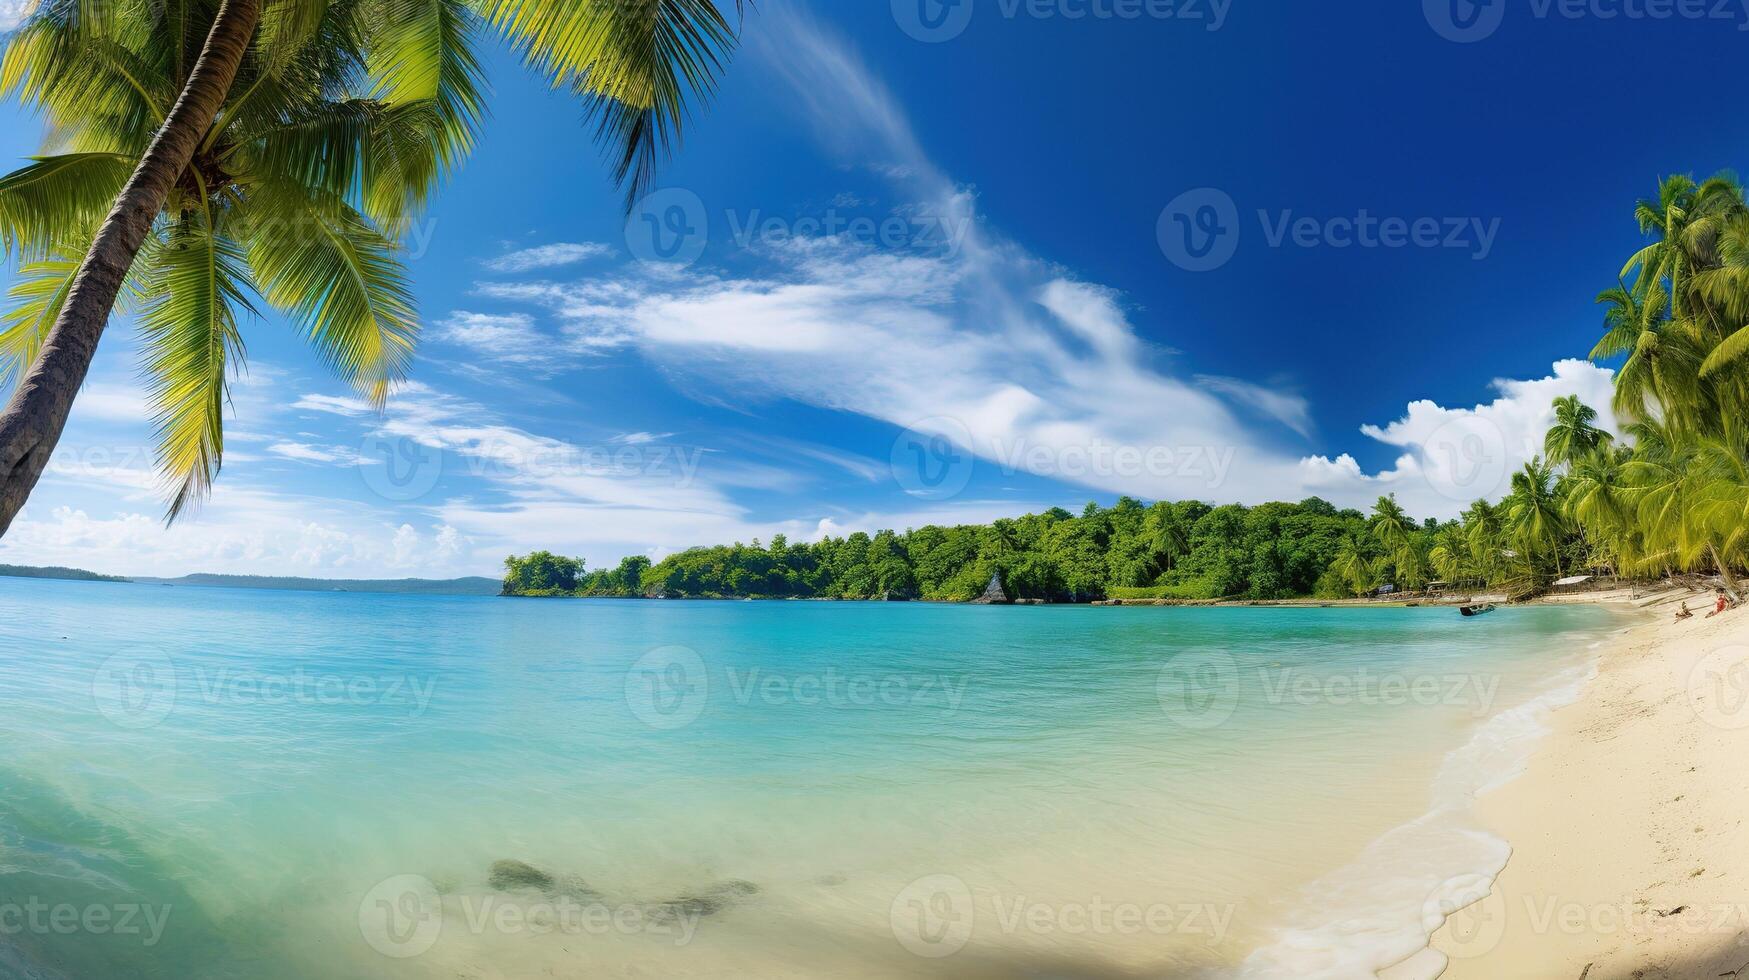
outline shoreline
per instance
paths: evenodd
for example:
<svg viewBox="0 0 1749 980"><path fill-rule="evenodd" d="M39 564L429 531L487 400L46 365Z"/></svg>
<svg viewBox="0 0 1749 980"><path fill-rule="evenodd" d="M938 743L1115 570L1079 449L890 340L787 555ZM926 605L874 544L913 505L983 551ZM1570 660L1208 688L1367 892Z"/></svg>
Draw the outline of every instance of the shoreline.
<svg viewBox="0 0 1749 980"><path fill-rule="evenodd" d="M1621 626L1620 622L1562 632L1550 646L1562 652L1554 670L1524 697L1489 714L1463 740L1446 751L1431 782L1426 810L1383 833L1346 863L1303 886L1300 909L1276 927L1274 941L1250 952L1235 975L1243 980L1296 976L1326 978L1376 977L1380 980L1435 980L1444 964L1428 947L1435 924L1425 916L1428 898L1487 886L1505 865L1510 849L1506 841L1483 827L1474 807L1475 798L1523 773L1547 728L1545 720L1552 710L1576 702L1594 671L1596 650ZM1339 896L1338 910L1332 910L1331 896Z"/></svg>
<svg viewBox="0 0 1749 980"><path fill-rule="evenodd" d="M1444 900L1430 895L1425 913L1433 918L1465 901L1436 929L1427 950L1401 965L1404 976L1438 976L1446 980L1577 978L1588 980L1652 980L1749 975L1749 897L1749 842L1740 831L1749 806L1749 782L1739 778L1749 740L1749 609L1705 620L1702 595L1673 592L1633 603L1643 617L1598 648L1595 672L1574 701L1545 715L1546 734L1538 740L1521 774L1481 794L1472 807L1479 826L1508 842L1510 854L1493 882L1453 883ZM1674 622L1675 603L1686 596L1696 613L1692 620Z"/></svg>
<svg viewBox="0 0 1749 980"><path fill-rule="evenodd" d="M818 596L794 597L542 595L502 593L492 598L538 601L620 601L702 603L758 602L763 603L860 603L867 604L1016 607L1173 608L1278 608L1301 609L1332 608L1358 609L1413 608L1454 608L1481 603L1493 603L1505 608L1522 608L1540 605L1624 605L1645 599L1670 587L1647 586L1637 591L1625 588L1542 596L1522 602L1512 602L1505 595L1488 593L1411 597L1396 599L1317 598L1184 600L1180 599L1113 599L1073 602L1024 599L996 602L926 599L850 599Z"/></svg>

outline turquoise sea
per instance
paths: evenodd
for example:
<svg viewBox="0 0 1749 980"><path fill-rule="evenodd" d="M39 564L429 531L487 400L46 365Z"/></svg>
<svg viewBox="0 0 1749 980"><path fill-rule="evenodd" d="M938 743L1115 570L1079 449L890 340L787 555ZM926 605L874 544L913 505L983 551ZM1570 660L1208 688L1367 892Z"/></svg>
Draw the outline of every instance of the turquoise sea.
<svg viewBox="0 0 1749 980"><path fill-rule="evenodd" d="M321 977L1361 977L1423 945L1432 895L1499 869L1505 845L1467 824L1468 798L1524 761L1542 708L1571 695L1589 667L1587 648L1624 623L1602 609L1538 607L1467 620L1450 609L1208 609L984 608L911 604L553 601L270 592L0 579L0 977L290 978Z"/></svg>

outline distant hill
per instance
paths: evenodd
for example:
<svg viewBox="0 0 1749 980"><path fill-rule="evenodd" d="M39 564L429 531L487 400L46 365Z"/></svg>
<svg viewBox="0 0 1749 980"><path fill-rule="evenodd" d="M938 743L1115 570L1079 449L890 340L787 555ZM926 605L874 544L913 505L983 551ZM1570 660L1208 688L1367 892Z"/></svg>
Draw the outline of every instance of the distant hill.
<svg viewBox="0 0 1749 980"><path fill-rule="evenodd" d="M79 569L60 567L40 567L0 565L0 577L10 577L122 583L130 582L127 578L102 575Z"/></svg>
<svg viewBox="0 0 1749 980"><path fill-rule="evenodd" d="M404 579L400 580L335 580L286 577L195 574L172 579L141 577L131 579L136 583L146 585L259 589L322 592L347 592L381 594L496 596L502 591L502 580L480 577L472 577L449 580Z"/></svg>

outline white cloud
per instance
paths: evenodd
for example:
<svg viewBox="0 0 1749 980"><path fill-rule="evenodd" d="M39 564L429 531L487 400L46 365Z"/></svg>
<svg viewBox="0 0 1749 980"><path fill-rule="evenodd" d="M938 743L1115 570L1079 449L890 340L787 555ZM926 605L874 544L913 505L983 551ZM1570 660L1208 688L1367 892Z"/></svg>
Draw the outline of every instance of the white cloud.
<svg viewBox="0 0 1749 980"><path fill-rule="evenodd" d="M1309 403L1297 393L1245 381L1241 379L1209 375L1198 375L1197 379L1204 387L1227 396L1237 404L1250 406L1260 413L1276 420L1304 437L1310 438L1314 431Z"/></svg>
<svg viewBox="0 0 1749 980"><path fill-rule="evenodd" d="M525 314L489 314L466 311L456 311L435 325L431 339L464 347L488 360L523 366L557 365L554 359L556 341L537 330L532 318Z"/></svg>
<svg viewBox="0 0 1749 980"><path fill-rule="evenodd" d="M52 507L45 516L28 505L0 544L0 563L74 566L108 574L173 576L197 572L375 578L415 575L441 577L490 572L492 567L462 554L454 528L433 525L429 544L424 536L359 518L355 508L334 507L335 502L221 487L199 512L168 528L158 517L125 509L106 514L69 506Z"/></svg>
<svg viewBox="0 0 1749 980"><path fill-rule="evenodd" d="M1363 502L1368 494L1396 493L1412 514L1449 517L1475 499L1498 499L1508 491L1510 474L1543 452L1544 437L1554 420L1553 401L1571 394L1598 411L1600 426L1619 436L1622 429L1612 413L1613 372L1585 361L1569 359L1554 363L1551 375L1536 380L1495 380L1496 399L1468 408L1447 408L1427 399L1411 403L1402 417L1387 424L1362 426L1363 434L1404 451L1391 468L1369 476L1350 455L1314 456L1301 462L1303 482L1308 489Z"/></svg>
<svg viewBox="0 0 1749 980"><path fill-rule="evenodd" d="M484 262L485 266L492 271L507 274L517 274L537 270L561 267L604 256L613 254L613 249L606 245L597 243L554 243L511 252Z"/></svg>
<svg viewBox="0 0 1749 980"><path fill-rule="evenodd" d="M306 395L294 407L365 421L371 432L439 451L445 473L480 481L487 493L432 503L429 510L455 532L454 541L466 540L475 559L495 562L506 553L541 547L606 563L632 553L661 552L767 534L770 527L749 521L746 510L714 485L705 449L649 441L588 446L535 433L501 422L488 407L420 386L392 400L384 416L369 415L367 405L354 398Z"/></svg>
<svg viewBox="0 0 1749 980"><path fill-rule="evenodd" d="M0 0L0 32L10 31L19 26L37 8L39 0Z"/></svg>
<svg viewBox="0 0 1749 980"><path fill-rule="evenodd" d="M804 20L777 17L786 57L777 61L821 126L868 156L897 166L919 209L967 230L956 250L883 251L841 238L795 238L758 249L770 270L759 277L731 278L706 269L634 271L564 287L548 283L487 285L482 292L542 304L558 315L578 348L632 346L673 374L735 391L740 398L781 397L948 436L988 462L1105 491L1149 497L1260 501L1320 493L1344 505L1362 505L1382 491L1396 490L1423 515L1449 515L1466 505L1471 484L1450 479L1449 464L1429 463L1425 429L1460 414L1418 401L1404 420L1364 434L1406 451L1390 471L1368 475L1351 456L1304 458L1283 435L1254 424L1261 417L1305 439L1312 432L1310 406L1288 386L1212 376L1177 378L1155 366L1157 351L1140 338L1115 290L1077 280L978 224L972 194L948 180L922 153L909 125L884 88L845 49ZM1563 362L1549 380L1499 383L1501 399L1473 414L1504 432L1494 465L1516 466L1547 420L1554 395L1576 391L1598 407L1607 405L1608 373L1580 362ZM1124 448L1220 463L1069 465L1093 453Z"/></svg>
<svg viewBox="0 0 1749 980"><path fill-rule="evenodd" d="M925 160L908 124L881 84L841 47L807 24L785 17L787 61L801 96L823 126L872 155L901 167L918 212L965 230L953 247L892 253L840 238L794 238L760 248L771 270L758 278L729 278L701 269L655 277L642 270L568 286L516 284L481 289L490 295L541 303L559 315L576 347L633 346L672 374L735 390L740 397L781 397L964 439L975 454L1044 476L1063 476L1061 461L1092 446L1159 447L1237 460L1221 486L1206 467L1082 472L1070 480L1100 489L1156 497L1225 496L1256 500L1279 494L1298 461L1240 420L1222 394L1250 404L1237 384L1214 388L1155 370L1153 349L1139 338L1114 290L1075 280L1014 244L992 237L977 222L973 197ZM1304 408L1283 395L1261 409L1303 431Z"/></svg>
<svg viewBox="0 0 1749 980"><path fill-rule="evenodd" d="M358 451L352 448L341 446L323 447L304 443L285 441L270 445L267 451L273 454L284 458L302 462L351 465L357 465L360 461Z"/></svg>
<svg viewBox="0 0 1749 980"><path fill-rule="evenodd" d="M613 437L609 440L617 444L634 446L654 443L672 437L675 433L653 433L640 431L624 433Z"/></svg>
<svg viewBox="0 0 1749 980"><path fill-rule="evenodd" d="M139 423L149 419L152 414L144 392L138 386L114 382L99 382L93 381L83 386L75 401L70 421L88 421L126 423Z"/></svg>

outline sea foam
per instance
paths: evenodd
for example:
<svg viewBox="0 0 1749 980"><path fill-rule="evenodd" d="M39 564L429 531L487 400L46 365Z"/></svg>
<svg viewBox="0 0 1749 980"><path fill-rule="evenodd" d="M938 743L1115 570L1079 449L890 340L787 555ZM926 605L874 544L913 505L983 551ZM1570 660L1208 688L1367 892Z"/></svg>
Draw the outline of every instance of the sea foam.
<svg viewBox="0 0 1749 980"><path fill-rule="evenodd" d="M1383 975L1393 980L1431 980L1445 971L1447 956L1429 947L1430 938L1453 912L1486 898L1512 852L1508 842L1476 826L1474 799L1514 779L1525 770L1541 737L1549 731L1546 719L1550 711L1576 701L1598 668L1594 642L1583 659L1560 668L1538 694L1485 720L1466 743L1446 755L1438 771L1427 813L1376 838L1354 861L1306 885L1268 941L1250 954L1233 975L1239 980L1367 980Z"/></svg>

